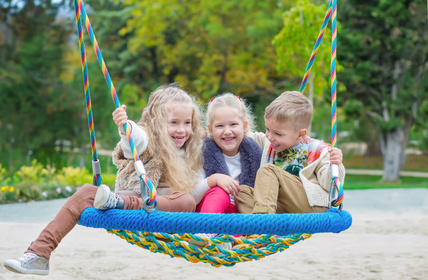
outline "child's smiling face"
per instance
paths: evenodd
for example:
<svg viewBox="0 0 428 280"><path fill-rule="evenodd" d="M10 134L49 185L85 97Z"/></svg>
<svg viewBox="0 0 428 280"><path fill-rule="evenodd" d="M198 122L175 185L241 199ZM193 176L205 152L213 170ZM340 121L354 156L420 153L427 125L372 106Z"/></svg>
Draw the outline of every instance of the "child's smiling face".
<svg viewBox="0 0 428 280"><path fill-rule="evenodd" d="M189 138L192 133L192 126L193 108L191 104L180 102L172 102L169 107L170 107L170 111L167 120L167 128L168 134L173 142L177 148L182 148L185 143Z"/></svg>
<svg viewBox="0 0 428 280"><path fill-rule="evenodd" d="M295 146L300 143L302 139L306 134L306 129L296 130L292 127L289 121L278 121L272 117L270 118L265 118L266 135L267 139L271 142L272 149L276 152L280 152Z"/></svg>
<svg viewBox="0 0 428 280"><path fill-rule="evenodd" d="M244 123L235 109L228 107L218 109L213 116L211 125L208 125L208 129L213 138L216 143L220 148L225 155L229 156L233 156L237 154L239 150L239 147L247 131L248 123Z"/></svg>

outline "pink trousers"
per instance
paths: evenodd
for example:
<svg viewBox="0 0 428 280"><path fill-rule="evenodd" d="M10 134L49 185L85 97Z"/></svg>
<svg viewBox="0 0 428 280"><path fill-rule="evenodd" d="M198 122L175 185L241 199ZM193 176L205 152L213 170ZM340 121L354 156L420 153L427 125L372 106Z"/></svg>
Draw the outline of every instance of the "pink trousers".
<svg viewBox="0 0 428 280"><path fill-rule="evenodd" d="M212 188L208 190L204 197L198 205L196 211L203 213L238 213L236 206L230 202L230 196L222 188L217 186Z"/></svg>
<svg viewBox="0 0 428 280"><path fill-rule="evenodd" d="M32 243L25 253L30 252L49 259L52 252L66 235L72 230L77 223L83 210L89 207L93 207L95 197L98 187L88 184L83 186L66 201L55 217L42 231L37 239ZM196 203L192 195L180 191L176 191L168 195L157 198L158 204L157 209L162 211L177 212L195 212ZM143 201L136 193L128 191L118 192L124 199L124 209L133 209L140 210L143 206Z"/></svg>

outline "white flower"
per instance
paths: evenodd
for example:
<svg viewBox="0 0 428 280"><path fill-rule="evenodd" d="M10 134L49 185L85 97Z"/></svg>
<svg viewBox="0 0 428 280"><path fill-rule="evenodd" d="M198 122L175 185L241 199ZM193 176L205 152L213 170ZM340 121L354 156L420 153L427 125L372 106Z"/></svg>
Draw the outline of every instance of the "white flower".
<svg viewBox="0 0 428 280"><path fill-rule="evenodd" d="M65 189L67 192L72 192L72 188L70 186L66 186Z"/></svg>
<svg viewBox="0 0 428 280"><path fill-rule="evenodd" d="M62 191L60 187L59 186L56 190L56 191L59 195Z"/></svg>
<svg viewBox="0 0 428 280"><path fill-rule="evenodd" d="M46 198L48 197L48 195L46 191L44 191L43 193L42 191L42 196Z"/></svg>

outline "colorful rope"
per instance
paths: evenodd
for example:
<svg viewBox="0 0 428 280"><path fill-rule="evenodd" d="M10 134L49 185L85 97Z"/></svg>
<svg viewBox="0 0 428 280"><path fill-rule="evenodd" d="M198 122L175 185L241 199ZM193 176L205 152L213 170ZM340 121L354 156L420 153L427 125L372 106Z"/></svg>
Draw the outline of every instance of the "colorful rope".
<svg viewBox="0 0 428 280"><path fill-rule="evenodd" d="M110 91L112 98L116 108L120 107L120 103L115 88L104 60L100 49L91 25L85 9L82 0L75 0L74 2L75 6L77 26L79 37L79 43L81 50L81 56L83 48L83 54L86 58L84 49L83 38L83 34L81 21L82 23L83 21L88 33L95 52L97 57L98 62ZM149 195L149 199L146 206L153 207L156 202L156 190L146 174L142 174L140 178L148 188ZM131 149L135 162L141 161L140 160L138 153L135 147L132 139L130 130L125 123L123 127ZM86 59L84 63L82 59L82 69L85 69L86 69L86 76L85 75L85 70L83 70L85 78L87 76L87 68ZM84 78L84 82L86 86L87 79ZM89 90L89 81L87 84L88 92ZM142 192L143 200L145 194Z"/></svg>
<svg viewBox="0 0 428 280"><path fill-rule="evenodd" d="M166 254L172 257L179 257L193 263L201 262L210 264L216 267L224 266L228 267L233 266L239 263L257 260L287 249L298 242L310 238L311 234L293 234L288 236L260 235L238 237L234 237L229 235L220 235L216 237L203 239L207 244L202 247L192 245L193 240L201 241L201 238L192 234L176 234L140 232L136 232L115 230L109 230L108 232L112 233L132 244L151 251L152 252ZM233 248L229 250L222 249L217 245L223 243L229 242L233 244Z"/></svg>
<svg viewBox="0 0 428 280"><path fill-rule="evenodd" d="M320 45L322 40L329 21L331 13L332 7L332 2L330 1L329 5L326 12L319 34L316 41L311 55L305 71L301 85L299 91L303 93L304 90L306 86L311 70L312 67Z"/></svg>
<svg viewBox="0 0 428 280"><path fill-rule="evenodd" d="M88 71L84 41L82 29L82 24L79 10L77 9L77 5L75 5L76 23L78 34L79 47L80 51L82 67L83 77L84 90L85 92L86 108L88 123L89 131L91 142L91 146L92 158L93 162L99 162L97 157L96 142L95 131L93 119L90 91L89 82ZM95 174L99 172L95 172L93 181L95 186L100 186L102 182L101 174Z"/></svg>
<svg viewBox="0 0 428 280"><path fill-rule="evenodd" d="M332 107L331 111L332 117L332 129L331 133L332 137L332 147L337 147L336 112L336 57L337 35L337 0L331 0L329 4L317 39L314 46L312 53L308 62L302 82L299 91L303 93L307 83L308 78L320 45L329 21L331 17L332 23L332 35L331 58L331 97ZM339 207L343 201L344 195L343 188L338 177L332 177L332 183L331 188L334 188L333 194L337 193L337 197L331 202L332 206Z"/></svg>
<svg viewBox="0 0 428 280"><path fill-rule="evenodd" d="M331 142L332 147L337 147L337 113L336 115L337 108L337 104L336 96L337 92L336 73L336 61L337 39L337 0L332 0L332 6L333 10L331 19L332 21L332 34L331 57L331 113ZM337 199L331 201L332 205L336 207L340 206L344 199L344 195L343 188L338 177L332 177L332 187L336 189L337 195Z"/></svg>

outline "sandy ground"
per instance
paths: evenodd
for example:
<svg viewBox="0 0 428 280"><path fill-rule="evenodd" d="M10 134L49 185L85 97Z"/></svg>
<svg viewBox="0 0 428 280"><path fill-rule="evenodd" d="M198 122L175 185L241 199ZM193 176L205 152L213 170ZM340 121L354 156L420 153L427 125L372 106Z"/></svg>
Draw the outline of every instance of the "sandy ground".
<svg viewBox="0 0 428 280"><path fill-rule="evenodd" d="M52 255L50 262L50 276L35 276L15 274L0 266L0 279L124 279L293 279L428 279L428 189L396 190L345 191L344 209L353 215L353 225L346 231L339 234L316 234L307 240L295 244L289 249L257 261L238 264L233 267L223 267L217 268L201 263L193 264L180 258L171 258L166 255L152 253L133 245L101 229L86 228L78 225L62 242ZM7 205L0 205L0 263L9 258L19 257L30 243L53 217L64 201L54 201Z"/></svg>

